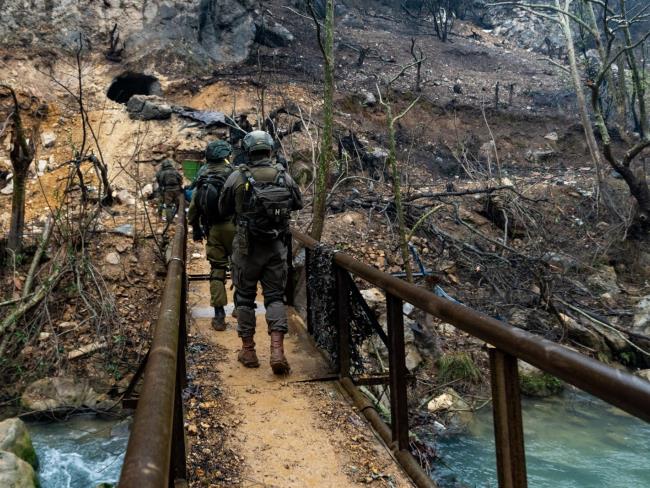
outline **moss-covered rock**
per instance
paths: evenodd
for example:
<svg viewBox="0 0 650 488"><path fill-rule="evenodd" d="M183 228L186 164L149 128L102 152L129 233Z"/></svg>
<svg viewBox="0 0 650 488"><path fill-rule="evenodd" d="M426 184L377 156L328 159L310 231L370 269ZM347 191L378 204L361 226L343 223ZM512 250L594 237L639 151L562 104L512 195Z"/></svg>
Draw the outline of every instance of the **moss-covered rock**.
<svg viewBox="0 0 650 488"><path fill-rule="evenodd" d="M4 488L39 488L39 483L35 471L31 465L11 452L4 451L0 451L0 486Z"/></svg>
<svg viewBox="0 0 650 488"><path fill-rule="evenodd" d="M21 459L27 462L36 469L38 466L38 460L34 448L32 444L31 437L24 423L19 418L11 418L0 423L0 450L10 452L14 454Z"/></svg>
<svg viewBox="0 0 650 488"><path fill-rule="evenodd" d="M521 390L522 394L534 397L546 397L560 394L564 388L564 384L557 378L527 363L519 361L519 375Z"/></svg>

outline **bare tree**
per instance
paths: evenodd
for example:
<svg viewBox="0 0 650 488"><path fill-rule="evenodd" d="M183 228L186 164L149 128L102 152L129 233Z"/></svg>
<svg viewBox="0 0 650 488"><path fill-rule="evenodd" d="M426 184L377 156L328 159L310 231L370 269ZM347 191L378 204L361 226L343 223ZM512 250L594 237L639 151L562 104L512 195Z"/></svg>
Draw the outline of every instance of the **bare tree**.
<svg viewBox="0 0 650 488"><path fill-rule="evenodd" d="M25 193L29 167L34 159L35 147L34 139L37 132L35 128L31 128L31 136L27 136L20 113L21 109L15 90L7 84L0 84L0 88L9 91L13 105L13 109L4 127L11 126L11 149L10 154L13 170L13 183L12 206L10 229L7 246L9 250L15 253L19 251L22 245L25 215Z"/></svg>
<svg viewBox="0 0 650 488"><path fill-rule="evenodd" d="M321 25L311 2L308 2L308 7L316 25L318 43L323 57L324 71L324 86L323 125L319 162L314 190L313 217L311 235L315 240L320 240L324 228L326 209L327 189L331 165L334 156L332 148L333 138L333 106L334 84L334 0L326 0L326 11L324 27L325 31L324 41L321 37Z"/></svg>

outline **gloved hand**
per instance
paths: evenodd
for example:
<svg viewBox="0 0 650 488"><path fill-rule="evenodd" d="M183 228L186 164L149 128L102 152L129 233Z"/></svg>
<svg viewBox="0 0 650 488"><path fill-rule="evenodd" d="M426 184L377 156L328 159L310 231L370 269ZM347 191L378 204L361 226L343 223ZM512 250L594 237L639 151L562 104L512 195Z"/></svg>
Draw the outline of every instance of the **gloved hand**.
<svg viewBox="0 0 650 488"><path fill-rule="evenodd" d="M196 242L202 242L204 235L202 230L200 226L197 226L193 228L193 241Z"/></svg>

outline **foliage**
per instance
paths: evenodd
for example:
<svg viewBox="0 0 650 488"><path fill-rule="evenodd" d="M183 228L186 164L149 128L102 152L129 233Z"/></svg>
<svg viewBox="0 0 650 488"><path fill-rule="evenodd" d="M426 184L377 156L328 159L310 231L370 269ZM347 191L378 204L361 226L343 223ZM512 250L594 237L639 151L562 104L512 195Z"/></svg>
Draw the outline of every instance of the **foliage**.
<svg viewBox="0 0 650 488"><path fill-rule="evenodd" d="M536 397L543 397L560 394L563 391L564 387L561 381L557 378L547 373L536 374L522 375L520 378L520 385L522 393L525 395Z"/></svg>
<svg viewBox="0 0 650 488"><path fill-rule="evenodd" d="M437 369L437 377L439 384L446 384L455 381L464 381L478 384L481 380L481 374L479 369L470 355L463 352L444 353L436 362Z"/></svg>

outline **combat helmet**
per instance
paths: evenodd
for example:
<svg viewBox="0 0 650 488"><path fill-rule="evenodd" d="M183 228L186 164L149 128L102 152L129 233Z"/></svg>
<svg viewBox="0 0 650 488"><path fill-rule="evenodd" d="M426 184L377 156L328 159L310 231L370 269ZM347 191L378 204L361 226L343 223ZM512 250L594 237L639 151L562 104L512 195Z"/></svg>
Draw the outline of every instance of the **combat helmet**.
<svg viewBox="0 0 650 488"><path fill-rule="evenodd" d="M229 156L232 152L231 146L228 142L221 140L217 140L209 143L206 149L205 156L207 161L216 161L224 159Z"/></svg>
<svg viewBox="0 0 650 488"><path fill-rule="evenodd" d="M274 141L270 134L264 131L257 130L247 134L243 140L243 147L246 152L250 153L258 151L266 151L271 152L274 147Z"/></svg>
<svg viewBox="0 0 650 488"><path fill-rule="evenodd" d="M160 166L164 169L174 169L174 163L173 161L169 159L165 159L162 163L162 166Z"/></svg>

